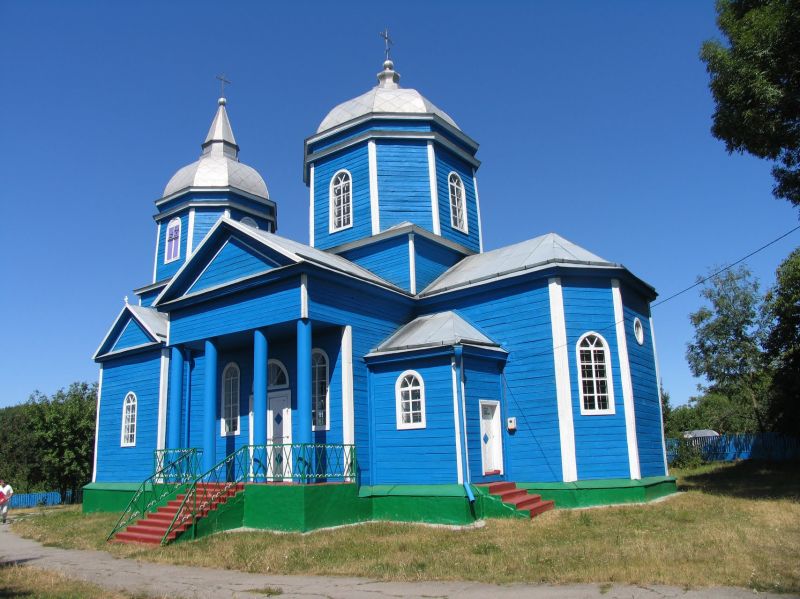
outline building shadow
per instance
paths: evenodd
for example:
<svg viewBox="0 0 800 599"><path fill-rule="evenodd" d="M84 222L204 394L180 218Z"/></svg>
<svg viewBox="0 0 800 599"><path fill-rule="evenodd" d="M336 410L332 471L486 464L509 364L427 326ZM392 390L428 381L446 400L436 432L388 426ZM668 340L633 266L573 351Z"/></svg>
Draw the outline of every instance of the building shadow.
<svg viewBox="0 0 800 599"><path fill-rule="evenodd" d="M794 460L770 462L758 460L746 460L725 468L721 468L710 472L691 475L682 478L679 487L681 491L698 490L711 494L750 499L789 499L800 503L800 461Z"/></svg>

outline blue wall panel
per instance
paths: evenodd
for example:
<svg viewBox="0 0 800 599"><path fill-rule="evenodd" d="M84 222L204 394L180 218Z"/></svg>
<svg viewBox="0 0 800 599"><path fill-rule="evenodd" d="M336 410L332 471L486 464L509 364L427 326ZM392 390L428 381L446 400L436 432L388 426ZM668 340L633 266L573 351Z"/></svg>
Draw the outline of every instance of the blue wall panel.
<svg viewBox="0 0 800 599"><path fill-rule="evenodd" d="M160 350L110 360L104 363L98 437L97 482L140 482L153 474L154 460L157 439L160 368ZM130 392L136 393L137 399L136 437L134 447L121 447L123 405L126 395Z"/></svg>
<svg viewBox="0 0 800 599"><path fill-rule="evenodd" d="M388 281L406 290L410 290L409 240L407 235L400 235L341 253L341 256L371 271Z"/></svg>
<svg viewBox="0 0 800 599"><path fill-rule="evenodd" d="M389 366L375 365L371 374L374 427L374 448L372 484L434 484L457 483L452 377L449 357L422 358ZM425 389L426 427L422 429L406 429L398 430L396 420L396 403L395 384L399 375L407 369L413 369L421 375Z"/></svg>
<svg viewBox="0 0 800 599"><path fill-rule="evenodd" d="M441 233L443 237L461 244L477 253L479 246L477 206L472 171L472 167L442 147L437 145L435 149L439 207L439 214ZM448 179L450 172L456 172L462 180L466 194L467 226L468 234L452 227L449 193Z"/></svg>
<svg viewBox="0 0 800 599"><path fill-rule="evenodd" d="M335 155L321 159L315 164L314 201L314 225L315 247L323 249L370 236L372 231L369 185L369 166L367 144L365 142ZM334 175L341 169L346 169L350 172L352 179L351 194L352 198L351 227L331 234L329 228L330 183Z"/></svg>
<svg viewBox="0 0 800 599"><path fill-rule="evenodd" d="M416 235L414 240L415 244L415 258L417 291L421 291L464 257L462 254L419 235Z"/></svg>
<svg viewBox="0 0 800 599"><path fill-rule="evenodd" d="M111 351L115 351L138 346L155 342L134 319L129 317L129 319L113 346Z"/></svg>
<svg viewBox="0 0 800 599"><path fill-rule="evenodd" d="M382 231L404 222L410 222L432 232L430 180L428 164L427 146L425 141L377 140L376 145L380 215L380 227Z"/></svg>
<svg viewBox="0 0 800 599"><path fill-rule="evenodd" d="M562 277L563 293L567 338L576 450L578 480L612 478L629 478L630 474L622 392L612 295L610 281ZM576 347L579 337L590 331L594 331L604 338L610 350L615 410L613 415L581 415Z"/></svg>
<svg viewBox="0 0 800 599"><path fill-rule="evenodd" d="M224 208L220 207L214 208L198 208L195 208L195 216L193 240L193 248L197 248L216 222L223 214Z"/></svg>
<svg viewBox="0 0 800 599"><path fill-rule="evenodd" d="M140 305L145 306L145 307L150 306L163 289L165 287L161 287L151 291L140 293L139 297L141 301Z"/></svg>
<svg viewBox="0 0 800 599"><path fill-rule="evenodd" d="M192 285L187 293L196 292L247 276L265 272L278 266L277 262L250 247L239 239L229 238Z"/></svg>

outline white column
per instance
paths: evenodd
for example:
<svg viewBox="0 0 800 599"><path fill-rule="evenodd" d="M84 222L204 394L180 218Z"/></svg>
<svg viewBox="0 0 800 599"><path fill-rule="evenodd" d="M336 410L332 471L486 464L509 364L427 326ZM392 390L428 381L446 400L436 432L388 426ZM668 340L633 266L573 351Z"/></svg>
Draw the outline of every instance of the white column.
<svg viewBox="0 0 800 599"><path fill-rule="evenodd" d="M96 482L97 469L98 451L99 427L100 409L102 392L103 378L103 366L101 363L100 367L98 387L97 395L96 416L95 435L94 452L93 465L92 482Z"/></svg>
<svg viewBox="0 0 800 599"><path fill-rule="evenodd" d="M410 293L415 296L417 292L416 283L415 249L414 233L410 233L408 237L409 262L410 288Z"/></svg>
<svg viewBox="0 0 800 599"><path fill-rule="evenodd" d="M428 140L427 145L428 164L432 215L432 228L434 234L441 235L438 194L438 188L436 171L435 152L433 141Z"/></svg>
<svg viewBox="0 0 800 599"><path fill-rule="evenodd" d="M452 388L454 424L457 475L457 482L462 485L464 481L461 443L461 428L459 414L458 387L459 383L457 375L457 367L455 357L451 358Z"/></svg>
<svg viewBox="0 0 800 599"><path fill-rule="evenodd" d="M377 160L377 154L375 140L370 140L368 144L369 182L370 186L370 200L372 227L372 235L377 235L380 231L379 196L378 187Z"/></svg>
<svg viewBox="0 0 800 599"><path fill-rule="evenodd" d="M155 283L157 279L157 270L159 254L160 235L161 229L161 222L158 223L156 239L154 260L153 267L153 273L152 282Z"/></svg>
<svg viewBox="0 0 800 599"><path fill-rule="evenodd" d="M629 461L630 477L635 480L641 478L636 428L636 424L631 376L625 331L624 313L619 280L612 279L611 284L618 351L625 418Z"/></svg>
<svg viewBox="0 0 800 599"><path fill-rule="evenodd" d="M308 302L308 288L307 275L303 272L301 275L301 286L300 290L301 294L301 305L300 318L308 319L309 315Z"/></svg>
<svg viewBox="0 0 800 599"><path fill-rule="evenodd" d="M170 362L169 360L170 349L165 348L161 350L159 390L156 449L164 449L166 445L167 402L168 394L168 386Z"/></svg>
<svg viewBox="0 0 800 599"><path fill-rule="evenodd" d="M577 472L574 427L572 404L567 341L561 281L557 276L549 279L549 293L556 390L562 465L562 477L564 482L572 482L577 480Z"/></svg>
<svg viewBox="0 0 800 599"><path fill-rule="evenodd" d="M665 441L663 413L663 408L661 388L661 383L659 363L656 347L656 343L653 320L652 315L649 319L653 356L655 367L659 406L659 417L661 425L661 440L665 475L669 474Z"/></svg>
<svg viewBox="0 0 800 599"><path fill-rule="evenodd" d="M189 212L188 220L187 243L186 255L185 260L189 261L188 260L194 248L194 241L195 215L195 208L191 208Z"/></svg>
<svg viewBox="0 0 800 599"><path fill-rule="evenodd" d="M354 428L353 381L352 340L352 327L348 325L343 328L341 344L342 376L342 411L343 433L343 444L348 445L355 445Z"/></svg>
<svg viewBox="0 0 800 599"><path fill-rule="evenodd" d="M314 176L315 170L313 162L310 167L309 205L309 245L314 248L314 208L315 180Z"/></svg>

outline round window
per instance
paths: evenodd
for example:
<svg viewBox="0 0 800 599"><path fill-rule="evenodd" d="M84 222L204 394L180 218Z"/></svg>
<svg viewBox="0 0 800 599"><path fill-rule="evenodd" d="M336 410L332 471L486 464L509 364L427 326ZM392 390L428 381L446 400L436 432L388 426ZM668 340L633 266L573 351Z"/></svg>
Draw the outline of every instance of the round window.
<svg viewBox="0 0 800 599"><path fill-rule="evenodd" d="M633 327L635 338L639 345L643 345L644 341L644 334L643 325L638 317L634 319Z"/></svg>

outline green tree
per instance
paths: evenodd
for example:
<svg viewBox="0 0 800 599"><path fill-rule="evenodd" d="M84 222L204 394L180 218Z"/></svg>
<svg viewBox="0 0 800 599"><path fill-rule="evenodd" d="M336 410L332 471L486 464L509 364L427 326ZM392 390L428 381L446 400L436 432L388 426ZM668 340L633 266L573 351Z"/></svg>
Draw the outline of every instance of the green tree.
<svg viewBox="0 0 800 599"><path fill-rule="evenodd" d="M726 41L710 40L703 43L701 55L710 76L710 88L716 104L712 128L712 135L725 142L728 152L747 152L761 158L776 161L773 170L775 180L774 195L800 206L800 0L717 0L718 25Z"/></svg>
<svg viewBox="0 0 800 599"><path fill-rule="evenodd" d="M772 326L765 344L768 359L773 372L772 381L772 400L769 413L776 429L796 434L800 429L800 247L792 252L776 271L776 282L773 288L767 293L764 304L766 313L772 320Z"/></svg>
<svg viewBox="0 0 800 599"><path fill-rule="evenodd" d="M747 268L743 266L714 275L705 282L700 295L710 303L690 315L690 320L695 329L694 340L687 345L687 360L694 376L703 377L710 383L705 394L714 394L703 403L708 404L706 411L716 408L721 410L718 422L729 423L723 430L727 432L748 432L754 430L765 430L764 419L768 403L769 377L764 368L763 344L767 330L757 283ZM718 397L726 397L732 404L721 402ZM729 412L735 408L738 415L735 419ZM701 403L699 397L695 403Z"/></svg>
<svg viewBox="0 0 800 599"><path fill-rule="evenodd" d="M22 493L46 490L40 486L41 474L37 457L36 439L31 419L32 412L29 405L23 404L0 409L0 476L11 482L16 492Z"/></svg>

